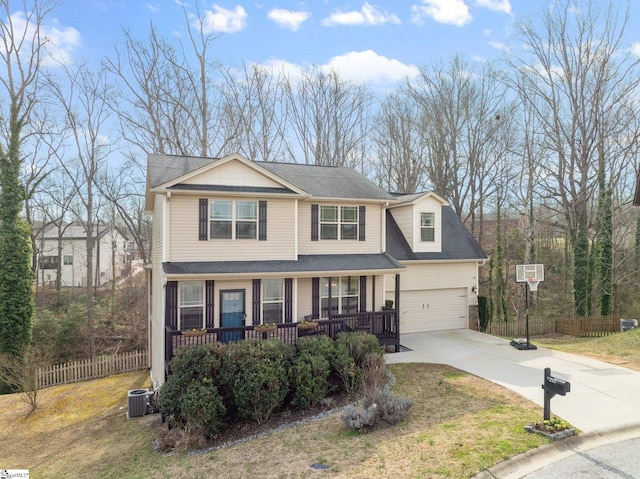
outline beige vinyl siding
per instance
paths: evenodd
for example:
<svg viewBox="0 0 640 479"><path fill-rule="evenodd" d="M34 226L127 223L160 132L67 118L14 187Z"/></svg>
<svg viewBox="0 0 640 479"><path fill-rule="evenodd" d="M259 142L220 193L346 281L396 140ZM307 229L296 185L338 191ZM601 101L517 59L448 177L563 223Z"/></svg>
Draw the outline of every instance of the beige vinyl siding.
<svg viewBox="0 0 640 479"><path fill-rule="evenodd" d="M152 257L152 261L161 261L162 258L163 244L164 214L164 207L165 201L164 195L156 194L154 205L153 217L152 244L152 249L151 253Z"/></svg>
<svg viewBox="0 0 640 479"><path fill-rule="evenodd" d="M294 321L299 322L304 320L304 316L312 314L312 278L299 278L297 281L297 315Z"/></svg>
<svg viewBox="0 0 640 479"><path fill-rule="evenodd" d="M461 288L466 288L469 292L477 283L477 262L471 262L429 263L403 263L407 268L402 272L400 277L401 291L419 290ZM394 277L387 274L385 283L386 285L386 299L393 299L394 291ZM469 305L477 305L477 300L476 295L469 293Z"/></svg>
<svg viewBox="0 0 640 479"><path fill-rule="evenodd" d="M390 209L391 213L395 220L398 226L406 239L409 245L413 245L414 231L413 206L411 205L395 208Z"/></svg>
<svg viewBox="0 0 640 479"><path fill-rule="evenodd" d="M373 254L382 252L381 224L382 218L381 214L383 206L377 203L349 202L340 201L330 202L312 202L299 202L298 234L299 244L299 254ZM366 206L365 241L351 240L327 240L311 241L311 204L347 206Z"/></svg>
<svg viewBox="0 0 640 479"><path fill-rule="evenodd" d="M249 167L241 162L232 160L224 164L215 167L201 174L188 179L182 182L186 184L210 185L245 186L258 187L282 187L282 185L254 169Z"/></svg>
<svg viewBox="0 0 640 479"><path fill-rule="evenodd" d="M199 241L198 236L198 196L182 196L173 194L170 201L171 213L170 251L168 261L178 262L183 261L284 260L295 259L295 236L292 230L295 223L295 200L267 199L267 241L249 240L213 240ZM231 198L217 197L214 199L239 199Z"/></svg>

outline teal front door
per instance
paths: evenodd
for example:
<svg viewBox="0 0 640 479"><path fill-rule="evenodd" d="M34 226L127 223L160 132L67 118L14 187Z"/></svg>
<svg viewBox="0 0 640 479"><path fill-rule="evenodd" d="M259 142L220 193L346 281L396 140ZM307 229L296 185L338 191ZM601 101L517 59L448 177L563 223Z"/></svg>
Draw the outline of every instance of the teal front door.
<svg viewBox="0 0 640 479"><path fill-rule="evenodd" d="M222 328L231 328L244 326L245 310L245 290L224 290L220 292L220 324ZM244 336L242 329L237 331L222 332L220 340L225 343L242 340Z"/></svg>

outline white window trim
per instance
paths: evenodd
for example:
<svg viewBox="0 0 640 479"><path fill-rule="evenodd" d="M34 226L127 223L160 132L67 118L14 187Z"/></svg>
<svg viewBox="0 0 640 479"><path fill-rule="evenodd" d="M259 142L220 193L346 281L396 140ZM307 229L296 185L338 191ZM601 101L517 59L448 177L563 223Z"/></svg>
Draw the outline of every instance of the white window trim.
<svg viewBox="0 0 640 479"><path fill-rule="evenodd" d="M284 283L285 283L284 279L278 278L272 278L272 280L276 280L280 281L281 291L280 299L276 300L269 300L265 299L266 296L265 291L266 285L271 280L262 280L261 285L261 316L262 322L264 325L264 306L268 304L282 304L281 312L282 311L280 319L275 324L279 324L284 322L284 312L285 302Z"/></svg>
<svg viewBox="0 0 640 479"><path fill-rule="evenodd" d="M319 239L323 241L357 241L359 237L359 216L360 212L358 206L342 205L319 205L318 220L318 230ZM336 221L322 221L322 208L337 208L337 212ZM336 238L323 238L322 234L323 228L322 229L323 224L330 225L336 225L337 229ZM348 238L344 239L342 236L342 225L355 225L355 234L353 238ZM355 211L355 221L343 221L342 216L343 208L353 208Z"/></svg>
<svg viewBox="0 0 640 479"><path fill-rule="evenodd" d="M258 240L259 232L259 202L256 200L243 200L215 199L210 201L208 223L208 231L207 231L209 240L218 241L227 241L231 240L236 241L247 241ZM231 202L231 219L226 219L222 221L231 221L231 238L213 238L211 234L212 223L217 220L213 218L212 211L216 202ZM255 223L255 236L252 238L237 238L237 221L246 222L251 222ZM253 203L255 206L255 219L237 218L237 203Z"/></svg>
<svg viewBox="0 0 640 479"><path fill-rule="evenodd" d="M436 240L436 225L435 227L436 220L436 216L435 212L428 212L424 211L420 213L420 242L425 243L434 243ZM422 234L424 229L430 229L434 232L432 236L434 238L430 240L422 240L423 235ZM423 215L430 215L432 224L431 226L423 226L422 221Z"/></svg>
<svg viewBox="0 0 640 479"><path fill-rule="evenodd" d="M206 319L205 316L205 293L204 289L205 285L204 281L186 281L178 283L178 315L177 319L178 323L178 330L183 330L182 323L182 316L181 312L182 308L194 308L201 307L202 321L199 328L203 328ZM183 304L182 291L182 286L185 284L195 284L199 283L201 287L201 304L191 304L189 305Z"/></svg>

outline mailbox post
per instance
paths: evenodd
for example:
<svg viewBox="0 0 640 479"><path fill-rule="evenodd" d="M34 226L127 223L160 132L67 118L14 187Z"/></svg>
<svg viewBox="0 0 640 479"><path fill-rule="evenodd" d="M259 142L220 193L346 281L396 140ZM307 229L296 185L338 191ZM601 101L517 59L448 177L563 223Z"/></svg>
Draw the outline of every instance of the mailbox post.
<svg viewBox="0 0 640 479"><path fill-rule="evenodd" d="M550 368L545 368L544 373L544 384L541 386L544 391L544 420L550 420L551 413L550 410L550 400L557 394L564 396L570 391L570 382L552 376Z"/></svg>

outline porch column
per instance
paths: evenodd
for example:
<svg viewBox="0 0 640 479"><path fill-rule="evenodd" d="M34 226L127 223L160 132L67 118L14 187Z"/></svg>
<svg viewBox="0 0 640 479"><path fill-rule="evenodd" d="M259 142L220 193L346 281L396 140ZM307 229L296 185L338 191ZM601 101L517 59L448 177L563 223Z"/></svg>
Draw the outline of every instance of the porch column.
<svg viewBox="0 0 640 479"><path fill-rule="evenodd" d="M399 312L400 306L400 274L396 274L395 277L395 308L396 312Z"/></svg>

